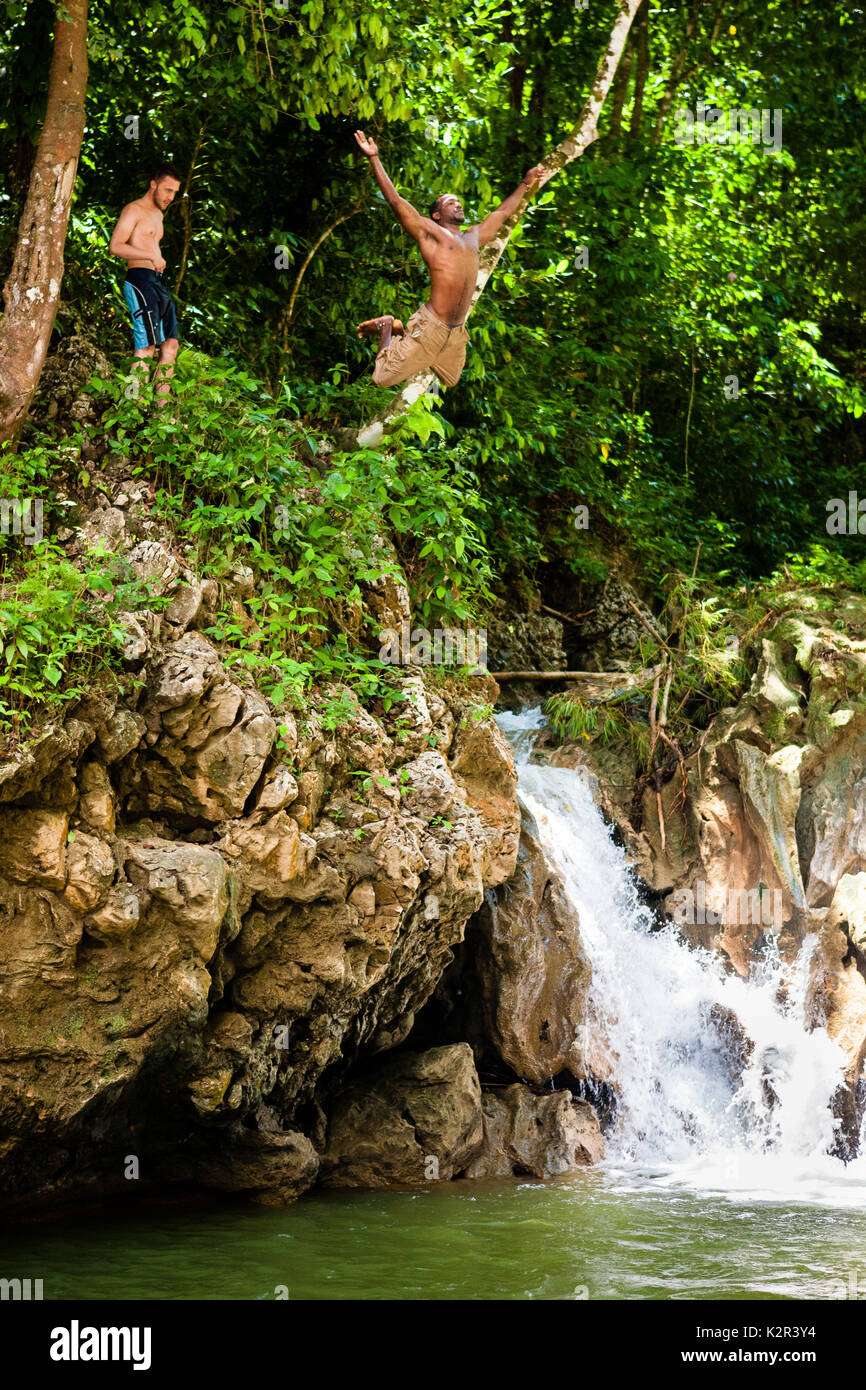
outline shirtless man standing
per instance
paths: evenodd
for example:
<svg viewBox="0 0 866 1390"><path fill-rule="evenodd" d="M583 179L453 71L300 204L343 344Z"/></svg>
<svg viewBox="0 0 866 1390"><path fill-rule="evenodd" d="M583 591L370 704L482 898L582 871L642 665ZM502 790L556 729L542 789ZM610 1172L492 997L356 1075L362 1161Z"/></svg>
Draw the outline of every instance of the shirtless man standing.
<svg viewBox="0 0 866 1390"><path fill-rule="evenodd" d="M479 249L493 240L508 217L518 207L527 190L535 186L543 172L542 164L531 169L519 187L479 224L460 230L465 218L461 200L453 194L442 194L433 203L426 218L398 194L379 161L377 144L359 130L354 133L359 147L368 158L379 187L404 229L416 240L431 275L430 299L414 313L405 326L390 314L358 324L358 335L379 333L379 347L372 381L381 386L395 385L425 369L431 369L445 386L455 386L463 372L468 338L464 324L475 289L479 263Z"/></svg>
<svg viewBox="0 0 866 1390"><path fill-rule="evenodd" d="M177 170L170 164L155 169L147 193L124 208L111 236L109 247L110 253L125 260L128 267L123 292L132 317L134 342L134 358L141 363L133 368L147 375L146 359L150 359L158 346L159 356L154 377L159 407L166 405L174 364L179 346L177 318L164 274L166 263L159 250L163 231L163 213L172 203L181 186Z"/></svg>

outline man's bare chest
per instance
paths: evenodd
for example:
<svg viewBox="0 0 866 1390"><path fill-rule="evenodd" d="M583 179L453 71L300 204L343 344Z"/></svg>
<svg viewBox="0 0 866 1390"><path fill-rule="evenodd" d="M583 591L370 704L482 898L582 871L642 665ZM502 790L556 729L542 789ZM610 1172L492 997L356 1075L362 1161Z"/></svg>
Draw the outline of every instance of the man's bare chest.
<svg viewBox="0 0 866 1390"><path fill-rule="evenodd" d="M145 214L138 219L135 229L136 240L159 243L163 232L163 218Z"/></svg>
<svg viewBox="0 0 866 1390"><path fill-rule="evenodd" d="M477 237L464 239L452 238L446 241L437 242L428 263L437 269L461 271L478 267L478 250Z"/></svg>

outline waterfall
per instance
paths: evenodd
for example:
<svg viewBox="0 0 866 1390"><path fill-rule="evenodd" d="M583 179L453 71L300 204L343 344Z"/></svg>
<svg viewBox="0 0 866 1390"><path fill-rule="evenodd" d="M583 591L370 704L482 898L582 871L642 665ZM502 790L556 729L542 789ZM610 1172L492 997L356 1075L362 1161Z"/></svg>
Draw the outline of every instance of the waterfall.
<svg viewBox="0 0 866 1390"><path fill-rule="evenodd" d="M810 964L818 938L807 937L793 965L782 960L770 933L746 980L730 972L719 955L688 945L672 924L662 926L642 901L624 850L613 841L584 772L529 763L532 743L545 718L539 708L520 715L500 714L497 721L516 751L519 798L536 821L542 846L561 872L579 917L580 933L593 969L583 1043L593 1071L613 1083L618 1101L607 1134L606 1171L627 1181L765 1197L795 1197L860 1205L866 1201L866 1160L862 1157L846 1165L830 1153L837 1130L831 1104L844 1075L844 1055L822 1027L807 1028L806 1005Z"/></svg>

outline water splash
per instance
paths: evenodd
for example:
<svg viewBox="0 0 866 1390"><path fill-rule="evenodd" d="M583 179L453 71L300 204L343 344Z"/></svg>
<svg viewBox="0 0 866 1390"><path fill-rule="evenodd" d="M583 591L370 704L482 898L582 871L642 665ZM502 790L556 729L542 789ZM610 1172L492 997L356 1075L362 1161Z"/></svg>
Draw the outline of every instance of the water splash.
<svg viewBox="0 0 866 1390"><path fill-rule="evenodd" d="M823 1028L808 1028L806 1010L810 966L818 938L808 937L793 965L784 963L769 935L747 981L729 972L718 955L687 945L672 925L661 927L641 900L624 851L614 843L582 771L529 764L532 742L544 720L539 708L520 715L500 715L499 724L515 746L519 770L518 795L537 822L542 845L560 869L579 916L581 936L592 964L593 977L583 1041L593 1074L614 1084L619 1101L607 1137L607 1172L628 1181L779 1199L783 1196L866 1206L866 1161L862 1157L847 1166L831 1155L837 1129L831 1102L844 1077L845 1057Z"/></svg>

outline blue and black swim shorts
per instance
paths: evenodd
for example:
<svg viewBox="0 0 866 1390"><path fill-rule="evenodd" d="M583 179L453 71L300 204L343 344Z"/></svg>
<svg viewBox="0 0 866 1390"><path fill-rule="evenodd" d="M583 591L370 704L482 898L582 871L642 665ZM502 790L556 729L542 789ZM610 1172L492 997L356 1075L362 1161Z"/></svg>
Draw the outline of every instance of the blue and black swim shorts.
<svg viewBox="0 0 866 1390"><path fill-rule="evenodd" d="M164 275L144 267L135 267L127 269L127 277L123 285L123 293L132 317L135 349L161 345L166 339L179 337L176 311Z"/></svg>

